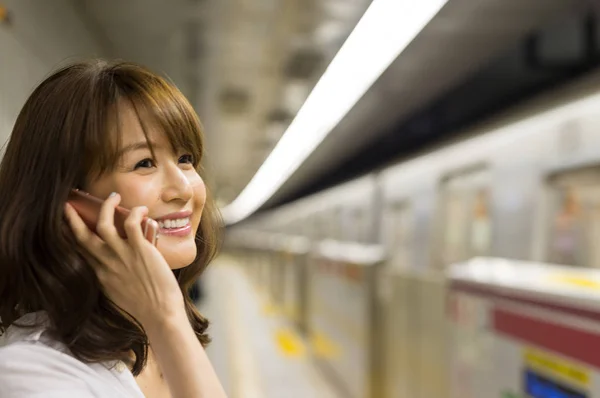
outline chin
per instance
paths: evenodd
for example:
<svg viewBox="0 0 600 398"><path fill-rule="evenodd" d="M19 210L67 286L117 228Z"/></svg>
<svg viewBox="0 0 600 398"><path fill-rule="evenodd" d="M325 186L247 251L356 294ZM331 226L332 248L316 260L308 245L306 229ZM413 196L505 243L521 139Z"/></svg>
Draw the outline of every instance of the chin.
<svg viewBox="0 0 600 398"><path fill-rule="evenodd" d="M170 269L175 270L184 268L188 266L193 262L195 257L190 257L192 258L188 261L184 261L168 262Z"/></svg>
<svg viewBox="0 0 600 398"><path fill-rule="evenodd" d="M168 244L163 239L162 243L160 240L158 246L159 250L163 255L169 266L172 270L184 268L191 264L196 258L197 250L195 243L192 241L190 246L189 244L183 245L177 245L169 247L162 246Z"/></svg>

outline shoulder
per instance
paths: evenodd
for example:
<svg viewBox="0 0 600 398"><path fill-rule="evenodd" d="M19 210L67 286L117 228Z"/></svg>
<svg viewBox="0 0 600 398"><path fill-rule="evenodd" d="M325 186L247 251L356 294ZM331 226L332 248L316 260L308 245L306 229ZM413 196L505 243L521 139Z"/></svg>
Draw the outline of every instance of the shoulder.
<svg viewBox="0 0 600 398"><path fill-rule="evenodd" d="M45 314L31 313L19 319L20 325L35 325L29 329L12 324L0 338L0 398L38 397L83 398L105 396L116 397L143 397L131 372L115 369L116 362L85 363L75 358L64 344L50 337L44 324Z"/></svg>
<svg viewBox="0 0 600 398"><path fill-rule="evenodd" d="M42 393L46 395L55 393L65 397L71 397L78 396L85 397L89 390L86 381L90 377L85 365L66 354L41 344L25 343L15 343L0 348L0 397L11 397L34 396Z"/></svg>

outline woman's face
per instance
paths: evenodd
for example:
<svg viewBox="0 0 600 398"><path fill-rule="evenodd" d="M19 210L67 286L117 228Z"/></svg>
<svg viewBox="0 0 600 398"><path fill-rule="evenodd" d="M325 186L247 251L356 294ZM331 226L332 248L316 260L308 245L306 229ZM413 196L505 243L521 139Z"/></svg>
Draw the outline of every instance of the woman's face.
<svg viewBox="0 0 600 398"><path fill-rule="evenodd" d="M153 159L137 115L130 104L122 104L119 114L120 124L119 129L122 135L122 152L117 166L114 171L106 173L96 180L89 182L85 188L89 193L100 198L106 198L112 191L121 194L121 206L127 208L146 206L149 210L148 216L159 222L160 228L160 236L157 247L173 270L190 265L196 256L195 236L199 226L206 197L206 192L204 182L193 166L194 159L187 153L174 153L164 132L152 127L147 132L156 157Z"/></svg>

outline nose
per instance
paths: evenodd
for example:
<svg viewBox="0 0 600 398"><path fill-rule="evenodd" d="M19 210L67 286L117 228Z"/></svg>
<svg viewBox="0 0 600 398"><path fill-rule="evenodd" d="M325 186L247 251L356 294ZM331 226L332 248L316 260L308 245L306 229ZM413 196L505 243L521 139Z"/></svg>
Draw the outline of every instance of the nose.
<svg viewBox="0 0 600 398"><path fill-rule="evenodd" d="M175 164L167 166L165 174L162 194L162 200L165 202L169 202L175 200L180 200L186 202L190 200L193 196L193 188L188 178L183 171Z"/></svg>

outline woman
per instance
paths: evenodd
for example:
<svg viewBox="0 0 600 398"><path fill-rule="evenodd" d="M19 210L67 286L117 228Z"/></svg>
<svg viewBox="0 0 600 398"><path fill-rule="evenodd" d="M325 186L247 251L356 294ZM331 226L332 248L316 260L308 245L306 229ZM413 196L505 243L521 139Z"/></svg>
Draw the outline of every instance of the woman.
<svg viewBox="0 0 600 398"><path fill-rule="evenodd" d="M198 171L203 149L200 124L191 106L173 85L133 63L93 61L70 65L49 76L30 96L18 117L0 167L0 329L3 333L0 351L0 397L23 397L220 397L225 395L203 349L208 322L198 313L185 292L215 254L217 239L216 213ZM74 208L65 202L73 187L104 199L95 233L87 227ZM160 222L160 237L156 247L144 239L140 225L145 215ZM132 209L126 223L127 240L116 233L113 217L117 205Z"/></svg>

